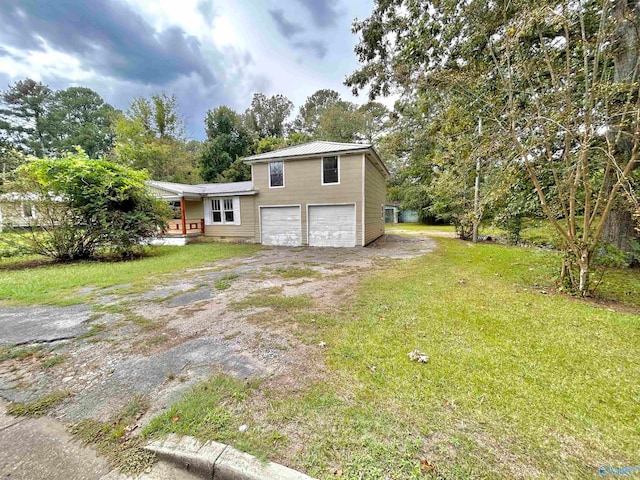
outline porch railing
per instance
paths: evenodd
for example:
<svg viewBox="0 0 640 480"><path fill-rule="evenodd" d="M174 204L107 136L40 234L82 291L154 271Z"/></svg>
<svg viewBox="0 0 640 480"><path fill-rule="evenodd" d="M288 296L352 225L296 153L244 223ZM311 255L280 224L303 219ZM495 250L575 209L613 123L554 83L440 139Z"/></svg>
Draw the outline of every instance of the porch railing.
<svg viewBox="0 0 640 480"><path fill-rule="evenodd" d="M166 229L162 233L166 235L176 235L199 234L205 234L205 226L204 219L192 219L186 218L183 225L182 219L173 219L169 221Z"/></svg>

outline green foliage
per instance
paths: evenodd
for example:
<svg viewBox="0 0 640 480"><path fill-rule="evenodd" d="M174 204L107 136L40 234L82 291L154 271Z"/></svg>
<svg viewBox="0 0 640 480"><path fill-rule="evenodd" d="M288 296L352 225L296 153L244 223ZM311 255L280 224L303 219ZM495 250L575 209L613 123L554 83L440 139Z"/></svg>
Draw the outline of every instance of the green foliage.
<svg viewBox="0 0 640 480"><path fill-rule="evenodd" d="M2 93L0 108L0 137L12 147L24 153L39 156L43 155L45 151L44 140L45 125L44 118L48 105L51 100L52 92L50 88L40 82L28 78L17 82Z"/></svg>
<svg viewBox="0 0 640 480"><path fill-rule="evenodd" d="M221 106L213 110L209 110L205 121L207 138L202 147L200 162L202 178L207 182L214 181L228 169L237 159L247 155L252 142L249 134L243 125L241 116L227 106Z"/></svg>
<svg viewBox="0 0 640 480"><path fill-rule="evenodd" d="M194 184L201 181L197 165L201 146L198 141L187 141L183 138L184 122L180 115L176 97L162 94L153 96L149 99L141 97L134 99L126 113L117 116L114 124L115 136L114 161L139 170L146 170L151 178L155 180Z"/></svg>
<svg viewBox="0 0 640 480"><path fill-rule="evenodd" d="M94 91L85 87L71 87L56 92L52 95L49 107L42 121L44 125L43 140L46 152L50 155L58 157L75 150L76 147L81 147L90 158L99 158L107 154L112 148L114 139L112 125L115 114L114 108L108 104Z"/></svg>
<svg viewBox="0 0 640 480"><path fill-rule="evenodd" d="M259 138L272 137L283 137L286 130L286 120L290 114L293 108L293 103L283 95L279 94L269 97L261 93L254 93L250 108L245 111L243 118L244 124L247 130L255 135Z"/></svg>
<svg viewBox="0 0 640 480"><path fill-rule="evenodd" d="M64 261L95 257L101 254L129 257L139 254L145 240L156 235L159 229L164 226L169 215L168 206L149 192L145 184L146 174L103 160L91 160L80 150L61 159L35 159L20 167L17 180L12 184L12 191L20 198L30 198L37 213L29 225L30 230L25 247L29 253L43 255Z"/></svg>

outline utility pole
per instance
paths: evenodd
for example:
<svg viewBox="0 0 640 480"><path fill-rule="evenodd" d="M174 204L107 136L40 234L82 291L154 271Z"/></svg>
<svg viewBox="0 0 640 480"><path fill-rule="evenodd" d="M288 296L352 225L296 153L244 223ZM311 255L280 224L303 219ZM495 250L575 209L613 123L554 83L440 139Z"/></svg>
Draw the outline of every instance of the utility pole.
<svg viewBox="0 0 640 480"><path fill-rule="evenodd" d="M477 243L478 239L478 231L480 219L480 201L479 197L480 175L480 165L481 167L480 155L478 155L476 162L476 172L474 194L474 216L472 238L472 243ZM483 118L479 117L478 122L478 131L480 138L482 134L482 119Z"/></svg>

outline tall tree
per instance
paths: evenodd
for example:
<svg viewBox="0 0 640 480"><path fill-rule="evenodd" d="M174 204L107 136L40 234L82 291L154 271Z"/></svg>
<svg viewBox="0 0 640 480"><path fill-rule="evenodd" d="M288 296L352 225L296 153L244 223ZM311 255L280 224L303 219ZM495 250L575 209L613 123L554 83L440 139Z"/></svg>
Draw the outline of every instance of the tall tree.
<svg viewBox="0 0 640 480"><path fill-rule="evenodd" d="M323 109L318 112L318 127L312 135L314 139L341 142L356 142L363 139L363 132L365 129L365 117L354 103L345 101L340 101Z"/></svg>
<svg viewBox="0 0 640 480"><path fill-rule="evenodd" d="M610 2L529 1L469 2L462 4L451 0L435 3L406 0L386 1L378 0L371 17L353 26L362 38L356 50L363 66L346 80L357 91L367 85L371 96L389 93L393 86L400 86L407 95L423 95L434 88L459 96L486 118L485 128L495 136L509 139L509 149L517 153L516 161L528 174L548 219L563 239L566 253L563 274L582 295L588 294L590 266L598 248L605 222L621 192L632 189L630 174L637 161L640 148L640 98L636 84L627 89L611 81L612 55L610 38L616 19ZM629 144L629 157L617 155L615 147L623 140ZM604 133L614 130L614 142ZM551 178L551 189L544 184Z"/></svg>
<svg viewBox="0 0 640 480"><path fill-rule="evenodd" d="M42 120L44 126L42 136L44 144L48 154L59 157L68 152L74 151L74 147L80 146L90 158L97 158L106 155L112 148L114 138L112 124L115 117L115 109L107 103L93 90L83 87L71 87L65 90L56 91L51 97L50 106Z"/></svg>
<svg viewBox="0 0 640 480"><path fill-rule="evenodd" d="M304 104L300 107L299 112L293 124L294 131L300 132L308 135L313 136L319 127L321 113L328 108L337 104L341 99L339 93L330 89L322 89L317 91L307 98Z"/></svg>
<svg viewBox="0 0 640 480"><path fill-rule="evenodd" d="M134 99L129 108L124 114L118 116L115 122L115 142L114 155L117 161L137 169L146 169L153 179L185 183L197 183L201 180L197 164L200 154L200 142L188 141L183 137L184 125L175 96L153 95L150 99L142 97Z"/></svg>
<svg viewBox="0 0 640 480"><path fill-rule="evenodd" d="M240 157L246 156L252 143L251 137L245 128L240 115L227 106L221 106L207 112L205 123L207 138L203 145L200 162L202 178L206 181L217 181L222 174Z"/></svg>
<svg viewBox="0 0 640 480"><path fill-rule="evenodd" d="M250 108L245 111L244 118L246 128L260 138L271 137L283 137L286 131L286 121L293 109L293 104L286 96L279 94L269 97L261 93L254 93Z"/></svg>
<svg viewBox="0 0 640 480"><path fill-rule="evenodd" d="M4 91L1 96L0 113L0 134L16 148L26 153L38 156L43 156L45 149L44 134L45 126L43 120L48 108L52 93L51 89L42 83L28 78L17 82Z"/></svg>

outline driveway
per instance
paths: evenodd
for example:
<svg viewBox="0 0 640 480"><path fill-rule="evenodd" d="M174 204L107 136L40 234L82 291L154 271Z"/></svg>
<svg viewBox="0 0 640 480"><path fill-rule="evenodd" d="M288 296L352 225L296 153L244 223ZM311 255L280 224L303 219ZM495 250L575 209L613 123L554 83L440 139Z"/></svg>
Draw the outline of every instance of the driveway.
<svg viewBox="0 0 640 480"><path fill-rule="evenodd" d="M309 377L311 363L321 370L320 347L304 340L290 314L293 310L311 315L338 313L340 307L351 298L360 279L393 262L426 254L434 248L434 242L427 237L388 235L369 247L346 249L318 248L266 248L251 256L227 260L210 267L189 270L159 279L154 290L132 293L123 285L101 290L87 290L85 305L70 307L0 307L0 345L20 344L31 348L36 341L38 350L31 356L0 361L0 396L12 401L30 401L57 389L69 392L69 397L54 410L54 416L73 422L88 418L106 421L136 395L143 395L151 401L151 407L145 418L149 418L171 405L189 386L218 372L241 378L259 377L294 388L296 379Z"/></svg>

